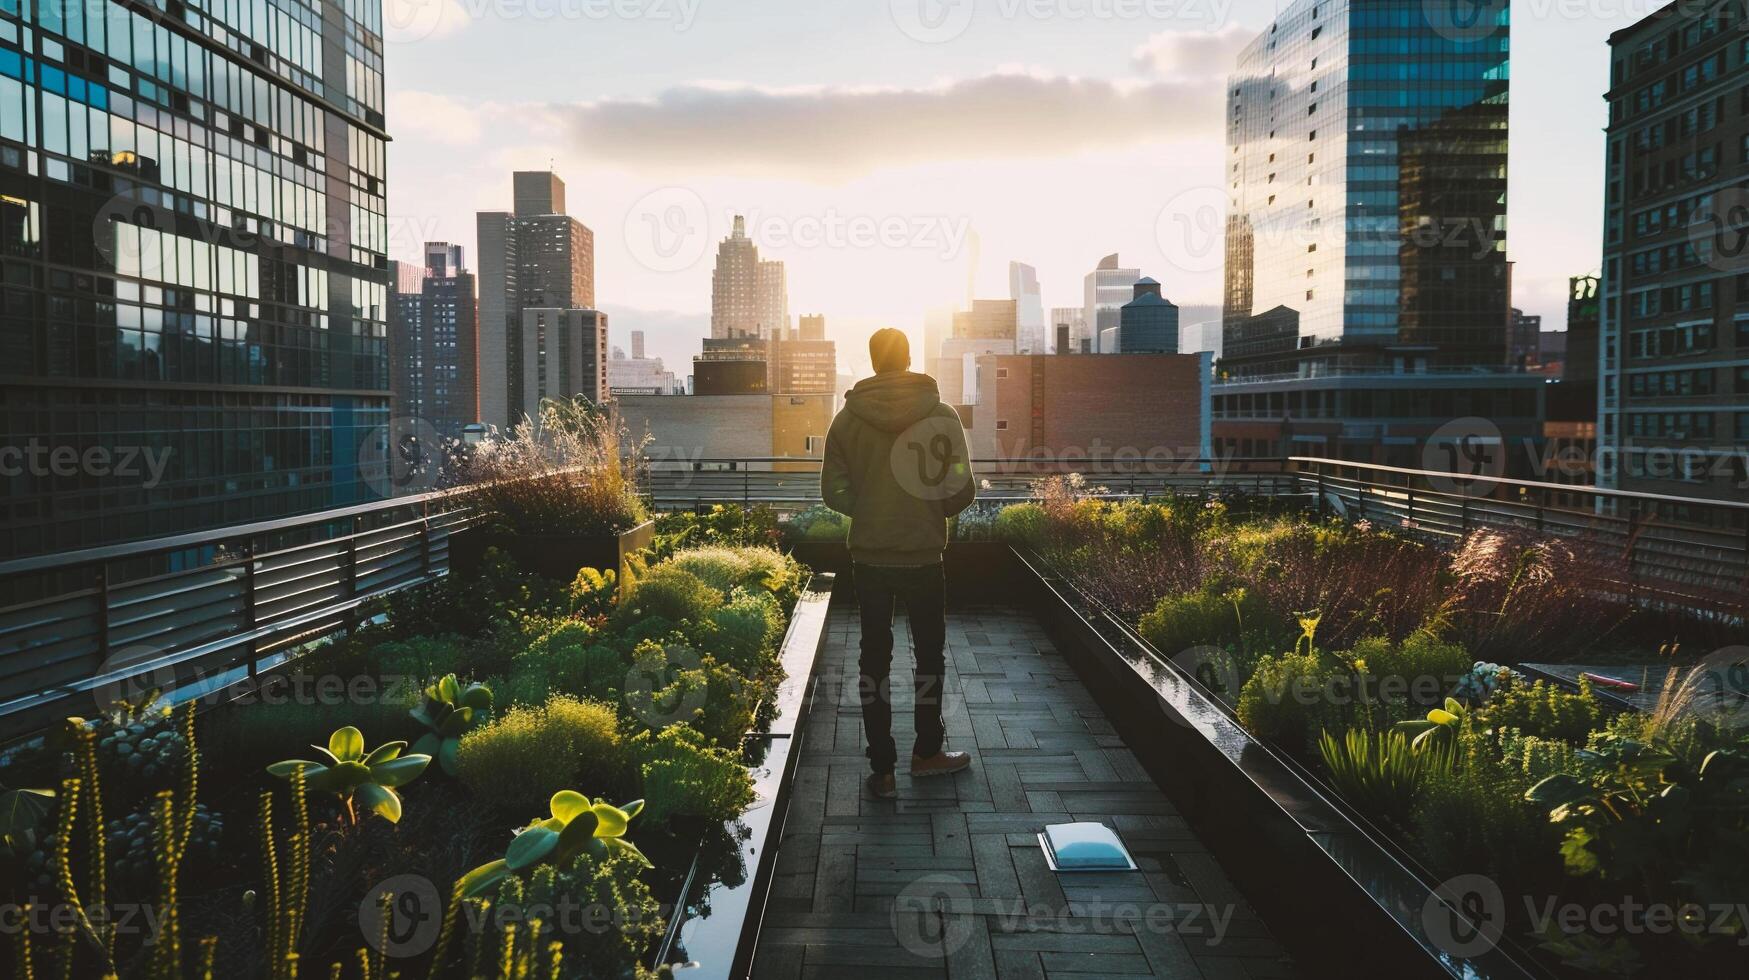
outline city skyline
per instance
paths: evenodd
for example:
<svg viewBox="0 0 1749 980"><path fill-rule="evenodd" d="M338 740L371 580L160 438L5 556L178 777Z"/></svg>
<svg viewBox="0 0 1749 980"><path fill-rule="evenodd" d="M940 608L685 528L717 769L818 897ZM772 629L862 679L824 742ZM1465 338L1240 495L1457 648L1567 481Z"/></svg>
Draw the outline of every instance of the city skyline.
<svg viewBox="0 0 1749 980"><path fill-rule="evenodd" d="M840 340L891 324L920 337L924 311L963 299L971 233L982 239L976 292L1003 296L1008 262L1019 255L1038 270L1046 308L1076 301L1080 278L1100 256L1116 250L1163 282L1180 305L1220 301L1219 240L1204 261L1176 261L1161 247L1158 224L1171 204L1194 216L1220 184L1222 91L1240 48L1275 14L1273 5L1240 2L1198 21L1007 18L982 6L962 34L933 45L906 36L885 3L833 17L780 2L725 22L702 9L686 29L657 20L551 20L532 33L524 20L443 21L414 43L420 24L390 33L393 257L443 233L466 195L499 200L505 171L552 166L582 187L571 210L599 233L599 274L616 288L602 299L623 345L626 329L645 329L653 351L675 362L708 330L710 251L741 212L763 255L787 262L793 307L826 311ZM1658 5L1624 4L1621 9L1564 20L1556 8L1515 11L1511 226L1517 306L1562 326L1567 277L1596 269L1604 102L1608 73L1606 36ZM448 56L463 46L490 61L516 41L519 69L538 81L548 69L526 55L551 40L581 46L583 70L548 88L450 77ZM846 18L868 41L831 58L812 50L776 66L733 43L780 21L792 35L838 30ZM930 121L891 124L884 148L853 132L917 107L935 124L969 123L966 139L926 137ZM655 231L671 213L699 226L675 255L661 255L626 238ZM722 118L687 130L712 162L710 178L672 153L677 131L708 110ZM879 245L880 221L903 222L901 248ZM808 106L831 107L846 123L817 127ZM820 161L831 147L855 157L855 172ZM628 49L669 51L674 57L627 62ZM857 221L877 243L866 247L848 243ZM561 93L549 102L529 102L518 90ZM439 183L463 189L443 199L429 191ZM902 294L880 287L888 280L908 283ZM796 146L810 132L822 148ZM1064 43L1033 44L1048 34Z"/></svg>

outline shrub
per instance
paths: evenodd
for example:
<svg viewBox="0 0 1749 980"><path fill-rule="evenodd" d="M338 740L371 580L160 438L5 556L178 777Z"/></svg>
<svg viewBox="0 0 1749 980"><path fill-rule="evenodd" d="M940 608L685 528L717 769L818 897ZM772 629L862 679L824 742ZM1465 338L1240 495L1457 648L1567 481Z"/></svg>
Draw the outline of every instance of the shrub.
<svg viewBox="0 0 1749 980"><path fill-rule="evenodd" d="M1581 677L1578 693L1571 693L1541 680L1528 684L1519 681L1510 684L1496 695L1484 710L1487 721L1495 727L1516 729L1525 734L1583 745L1593 729L1599 726L1601 709L1592 695L1589 681Z"/></svg>
<svg viewBox="0 0 1749 980"><path fill-rule="evenodd" d="M426 635L456 635L475 638L493 631L505 622L528 616L563 614L568 606L563 586L525 570L497 549L488 549L478 572L472 575L451 574L432 583L391 593L385 600L390 635L397 640Z"/></svg>
<svg viewBox="0 0 1749 980"><path fill-rule="evenodd" d="M1047 521L1046 513L1041 505L1029 502L1011 505L1001 510L995 519L994 536L1000 540L1036 548L1043 543Z"/></svg>
<svg viewBox="0 0 1749 980"><path fill-rule="evenodd" d="M662 619L677 623L705 621L723 602L723 596L696 575L679 568L663 565L653 569L637 583L629 598L616 609L613 619L615 627L625 628L641 620Z"/></svg>
<svg viewBox="0 0 1749 980"><path fill-rule="evenodd" d="M577 785L586 785L611 795L623 786L625 761L615 712L607 706L558 693L539 706L513 706L500 717L462 737L456 762L458 778L478 799L504 811L518 813L539 811L555 792Z"/></svg>
<svg viewBox="0 0 1749 980"><path fill-rule="evenodd" d="M628 664L623 652L617 645L606 641L584 622L571 620L559 624L533 640L512 661L508 687L509 699L522 704L540 704L550 694L564 694L605 703L616 703L625 681Z"/></svg>
<svg viewBox="0 0 1749 980"><path fill-rule="evenodd" d="M690 573L712 587L726 599L737 589L769 593L785 608L793 606L804 585L802 565L773 548L712 546L679 551L660 566Z"/></svg>
<svg viewBox="0 0 1749 980"><path fill-rule="evenodd" d="M683 643L661 643L645 639L635 649L624 702L631 717L648 729L660 729L677 724L690 725L712 744L737 745L753 724L755 707L770 688L770 681L746 678L709 654L703 654Z"/></svg>
<svg viewBox="0 0 1749 980"><path fill-rule="evenodd" d="M673 512L661 515L655 520L659 551L683 547L713 545L775 545L780 539L776 510L763 503L746 509L736 504L716 504L707 509Z"/></svg>
<svg viewBox="0 0 1749 980"><path fill-rule="evenodd" d="M1364 639L1342 656L1367 676L1374 690L1389 694L1395 699L1417 708L1428 709L1441 706L1447 693L1468 670L1473 661L1461 645L1444 642L1427 632L1415 632L1399 644L1382 637Z"/></svg>
<svg viewBox="0 0 1749 980"><path fill-rule="evenodd" d="M1321 732L1327 729L1337 731L1347 728L1348 718L1339 703L1353 698L1353 675L1345 668L1326 662L1317 651L1285 654L1262 657L1241 690L1236 712L1242 725L1255 736L1294 752L1311 751Z"/></svg>
<svg viewBox="0 0 1749 980"><path fill-rule="evenodd" d="M689 817L713 822L733 819L754 800L753 784L737 753L711 747L701 734L683 726L672 726L657 732L642 732L631 741L632 751L639 765L645 802L644 820L658 825L677 817Z"/></svg>
<svg viewBox="0 0 1749 980"><path fill-rule="evenodd" d="M1157 650L1170 655L1197 645L1225 646L1238 641L1247 625L1268 619L1267 613L1253 595L1243 588L1224 592L1205 587L1197 592L1163 598L1140 622L1139 631Z"/></svg>
<svg viewBox="0 0 1749 980"><path fill-rule="evenodd" d="M394 641L377 646L370 654L375 673L382 678L405 678L420 687L434 679L450 673L465 677L471 676L472 657L469 644L460 636L423 636L401 641Z"/></svg>
<svg viewBox="0 0 1749 980"><path fill-rule="evenodd" d="M1422 787L1413 811L1414 839L1423 858L1436 874L1479 873L1494 878L1511 892L1559 893L1543 889L1559 887L1558 833L1551 828L1544 814L1523 800L1523 794L1535 781L1523 769L1527 758L1542 751L1513 736L1502 739L1507 758L1501 759L1486 738L1471 729L1460 735L1454 770Z"/></svg>
<svg viewBox="0 0 1749 980"><path fill-rule="evenodd" d="M550 400L542 404L538 420L524 418L508 436L489 439L475 446L465 468L476 511L489 525L521 535L603 535L624 531L645 521L647 513L636 485L636 472L642 461L643 443L630 440L613 418L579 398L569 402Z"/></svg>
<svg viewBox="0 0 1749 980"><path fill-rule="evenodd" d="M736 591L727 604L712 613L709 619L710 628L698 637L697 644L746 678L755 679L768 674L775 665L775 656L787 623L775 600L768 594Z"/></svg>
<svg viewBox="0 0 1749 980"><path fill-rule="evenodd" d="M580 570L568 589L568 596L571 615L589 620L610 615L617 601L617 571L613 569L601 570L585 567Z"/></svg>
<svg viewBox="0 0 1749 980"><path fill-rule="evenodd" d="M791 541L824 542L843 542L847 540L851 519L835 512L822 504L816 504L791 517L784 529L786 538Z"/></svg>

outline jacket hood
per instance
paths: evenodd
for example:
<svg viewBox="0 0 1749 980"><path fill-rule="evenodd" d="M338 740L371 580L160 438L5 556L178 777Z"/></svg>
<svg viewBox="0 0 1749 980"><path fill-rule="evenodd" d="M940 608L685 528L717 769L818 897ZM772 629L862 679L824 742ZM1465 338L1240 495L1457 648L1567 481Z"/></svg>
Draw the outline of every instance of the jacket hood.
<svg viewBox="0 0 1749 980"><path fill-rule="evenodd" d="M891 372L864 379L847 394L846 409L870 425L887 432L900 432L934 412L941 403L937 382L929 376L912 372Z"/></svg>

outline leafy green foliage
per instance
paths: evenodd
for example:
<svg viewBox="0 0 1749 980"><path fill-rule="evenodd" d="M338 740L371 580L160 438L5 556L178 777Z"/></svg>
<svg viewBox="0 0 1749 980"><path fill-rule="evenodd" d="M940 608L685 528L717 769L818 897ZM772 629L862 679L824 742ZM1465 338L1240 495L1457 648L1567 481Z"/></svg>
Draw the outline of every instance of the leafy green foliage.
<svg viewBox="0 0 1749 980"><path fill-rule="evenodd" d="M612 622L616 628L625 629L642 620L661 619L676 623L706 620L723 602L723 595L692 573L662 565L653 569L637 583L631 594L615 611Z"/></svg>
<svg viewBox="0 0 1749 980"><path fill-rule="evenodd" d="M1256 596L1242 588L1219 591L1209 585L1194 593L1164 596L1155 607L1140 619L1139 631L1156 649L1170 656L1192 647L1204 645L1225 646L1238 643L1248 624L1260 624L1268 618L1268 613Z"/></svg>
<svg viewBox="0 0 1749 980"><path fill-rule="evenodd" d="M1424 719L1399 722L1391 728L1394 732L1412 740L1411 747L1418 751L1450 751L1463 727L1467 708L1454 698L1448 698L1444 707L1432 709Z"/></svg>
<svg viewBox="0 0 1749 980"><path fill-rule="evenodd" d="M474 869L457 882L463 897L478 897L493 891L508 875L526 872L545 864L564 870L580 856L587 855L599 860L611 854L620 854L649 866L641 852L624 836L630 822L645 808L641 799L619 808L599 799L592 800L575 791L563 790L553 795L549 802L550 817L535 820L513 838L503 858Z"/></svg>
<svg viewBox="0 0 1749 980"><path fill-rule="evenodd" d="M1562 740L1576 745L1585 743L1593 729L1598 728L1601 718L1601 709L1591 692L1589 681L1581 677L1578 693L1572 693L1541 680L1528 684L1518 681L1510 683L1495 695L1484 711L1487 722L1495 727L1515 729L1529 735Z"/></svg>
<svg viewBox="0 0 1749 980"><path fill-rule="evenodd" d="M851 519L839 514L823 504L815 504L791 517L783 528L785 538L792 543L810 542L829 543L842 543L847 542Z"/></svg>
<svg viewBox="0 0 1749 980"><path fill-rule="evenodd" d="M1402 734L1350 728L1340 740L1328 732L1321 732L1319 742L1320 753L1333 785L1349 803L1362 812L1400 828L1409 826L1409 817L1417 797L1429 781L1443 777L1451 768L1451 754L1446 751L1417 751Z"/></svg>
<svg viewBox="0 0 1749 980"><path fill-rule="evenodd" d="M1457 735L1455 762L1450 772L1425 784L1418 795L1413 812L1414 834L1409 842L1438 874L1481 873L1524 893L1544 893L1561 888L1557 838L1543 814L1522 799L1533 780L1521 768L1527 751L1521 737L1486 733L1475 730L1473 715L1465 719Z"/></svg>
<svg viewBox="0 0 1749 980"><path fill-rule="evenodd" d="M691 817L709 822L733 819L753 801L753 784L737 752L712 747L699 732L677 725L655 732L643 732L631 740L631 749L639 765L649 821L660 825L676 817Z"/></svg>
<svg viewBox="0 0 1749 980"><path fill-rule="evenodd" d="M792 608L806 583L805 569L793 559L774 548L709 546L678 551L660 567L691 573L726 598L738 590L767 594L773 597L782 609Z"/></svg>
<svg viewBox="0 0 1749 980"><path fill-rule="evenodd" d="M563 615L569 604L565 586L518 567L514 560L498 549L489 549L476 575L451 574L429 584L392 593L386 600L389 628L394 638L405 639L417 636L452 634L470 638L481 637L504 624L531 615Z"/></svg>
<svg viewBox="0 0 1749 980"><path fill-rule="evenodd" d="M1299 653L1287 653L1262 657L1241 690L1236 712L1242 725L1258 737L1292 749L1314 746L1318 735L1326 729L1341 730L1348 726L1349 714L1344 709L1354 699L1354 677L1346 667L1328 661L1316 650Z"/></svg>
<svg viewBox="0 0 1749 980"><path fill-rule="evenodd" d="M424 702L409 713L413 718L429 730L412 745L415 752L436 758L444 772L452 776L456 774L456 756L461 736L489 719L493 704L493 694L490 688L480 683L461 685L452 672L424 689Z"/></svg>
<svg viewBox="0 0 1749 980"><path fill-rule="evenodd" d="M456 760L458 778L479 800L508 811L527 811L567 786L585 784L612 788L621 785L623 762L618 721L612 707L557 693L538 706L517 706L461 737Z"/></svg>
<svg viewBox="0 0 1749 980"><path fill-rule="evenodd" d="M656 530L661 553L665 554L681 548L718 545L737 546L775 546L780 540L777 514L770 506L761 504L747 509L735 504L716 504L707 508L663 514L656 518Z"/></svg>
<svg viewBox="0 0 1749 980"><path fill-rule="evenodd" d="M568 589L568 595L571 615L589 621L599 621L610 615L617 601L618 579L617 569L602 570L586 567L580 569Z"/></svg>
<svg viewBox="0 0 1749 980"><path fill-rule="evenodd" d="M301 770L308 791L333 794L341 798L354 824L358 821L357 804L391 823L399 822L402 814L402 804L397 789L413 781L423 772L431 760L429 754L401 754L408 744L403 741L386 742L367 753L364 737L358 729L350 726L335 731L330 737L326 748L313 746L326 762L289 759L267 767L269 774L288 779Z"/></svg>

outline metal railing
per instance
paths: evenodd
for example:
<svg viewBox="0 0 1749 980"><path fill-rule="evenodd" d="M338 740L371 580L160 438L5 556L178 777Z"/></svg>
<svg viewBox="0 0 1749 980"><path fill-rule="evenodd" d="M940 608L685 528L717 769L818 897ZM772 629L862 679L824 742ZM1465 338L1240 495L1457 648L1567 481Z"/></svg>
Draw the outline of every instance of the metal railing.
<svg viewBox="0 0 1749 980"><path fill-rule="evenodd" d="M447 574L450 538L472 521L466 487L285 519L0 564L0 735L29 731L66 713L88 713L120 686L224 688L277 665L305 642L348 626L369 600ZM974 461L981 496L993 502L1026 499L1040 476L1080 472L1102 496L1135 499L1239 493L1274 498L1435 539L1451 540L1481 528L1515 529L1572 539L1618 557L1620 593L1631 601L1680 605L1740 621L1749 591L1749 502L1703 500L1502 479L1464 479L1441 473L1294 456L1276 459L1133 460L1091 459ZM766 504L791 513L820 502L819 460L765 458L650 465L642 477L655 510L675 510L715 503Z"/></svg>

